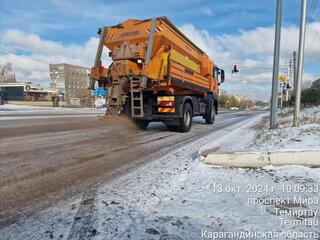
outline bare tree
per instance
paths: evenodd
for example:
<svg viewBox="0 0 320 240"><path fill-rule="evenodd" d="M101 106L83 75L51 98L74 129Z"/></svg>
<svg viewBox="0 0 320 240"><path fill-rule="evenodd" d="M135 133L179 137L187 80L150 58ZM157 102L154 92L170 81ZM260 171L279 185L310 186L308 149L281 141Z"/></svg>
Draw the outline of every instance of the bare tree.
<svg viewBox="0 0 320 240"><path fill-rule="evenodd" d="M9 83L16 82L16 80L15 76L13 72L12 65L11 63L7 63L2 66L0 66L0 83Z"/></svg>

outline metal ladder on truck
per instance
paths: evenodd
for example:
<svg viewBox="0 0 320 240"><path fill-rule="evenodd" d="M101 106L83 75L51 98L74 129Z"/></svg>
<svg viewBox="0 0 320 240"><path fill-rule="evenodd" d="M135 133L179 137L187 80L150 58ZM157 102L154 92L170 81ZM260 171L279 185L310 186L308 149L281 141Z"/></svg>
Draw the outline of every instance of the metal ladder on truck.
<svg viewBox="0 0 320 240"><path fill-rule="evenodd" d="M146 76L143 76L142 78L138 80L134 80L133 77L130 77L131 93L131 107L132 117L135 118L140 118L144 117L143 104L143 93L142 89L146 87L147 80ZM151 22L151 25L149 35L148 45L146 53L145 62L145 66L149 65L150 62L154 39L157 21L157 18L153 18ZM138 84L138 88L134 87Z"/></svg>
<svg viewBox="0 0 320 240"><path fill-rule="evenodd" d="M140 84L140 80L134 80L133 77L130 77L130 84L131 102L131 116L134 118L141 118L144 116L143 105L143 93ZM137 86L139 87L136 87Z"/></svg>
<svg viewBox="0 0 320 240"><path fill-rule="evenodd" d="M146 87L147 80L146 76L143 76L142 78L138 80L134 80L133 77L130 77L131 93L131 107L132 117L135 118L140 118L144 117L143 104L143 93L142 89ZM151 55L153 47L155 33L157 21L157 18L152 18L149 35L148 45L145 60L145 66L149 65L151 59ZM135 85L138 85L138 88L135 87Z"/></svg>

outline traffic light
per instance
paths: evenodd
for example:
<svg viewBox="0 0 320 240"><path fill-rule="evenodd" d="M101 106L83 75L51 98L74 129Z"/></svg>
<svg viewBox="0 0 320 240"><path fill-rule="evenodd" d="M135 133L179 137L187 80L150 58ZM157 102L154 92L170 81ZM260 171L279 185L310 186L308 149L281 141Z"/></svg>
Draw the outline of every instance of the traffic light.
<svg viewBox="0 0 320 240"><path fill-rule="evenodd" d="M232 73L235 73L239 72L238 65L236 64L233 65Z"/></svg>
<svg viewBox="0 0 320 240"><path fill-rule="evenodd" d="M290 84L288 82L286 88L289 89L291 89L292 88Z"/></svg>

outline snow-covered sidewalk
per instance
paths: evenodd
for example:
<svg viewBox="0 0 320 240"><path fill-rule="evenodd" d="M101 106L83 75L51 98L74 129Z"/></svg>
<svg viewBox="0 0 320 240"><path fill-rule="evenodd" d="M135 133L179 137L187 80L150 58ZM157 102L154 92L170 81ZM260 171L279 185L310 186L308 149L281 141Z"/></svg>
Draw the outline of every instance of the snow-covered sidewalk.
<svg viewBox="0 0 320 240"><path fill-rule="evenodd" d="M184 146L156 161L151 162L96 189L89 190L79 198L75 198L45 210L33 216L1 229L0 234L5 239L149 239L159 240L188 239L192 240L201 239L214 239L214 235L226 239L236 239L241 235L256 236L254 234L269 232L273 234L284 232L290 236L295 233L312 233L319 234L319 203L304 201L302 205L293 202L294 197L300 197L316 201L320 195L316 188L320 186L320 170L296 166L275 168L271 167L260 169L243 169L215 168L202 164L197 151L209 142L212 150L248 150L250 145L253 148L258 126L261 122L262 116L242 122L216 132ZM301 211L304 215L290 216L284 215L275 209L293 209ZM307 191L305 187L295 192L291 186L305 186L314 191ZM297 219L310 220L307 225L297 225ZM314 239L306 236L304 239ZM291 199L286 201L282 199Z"/></svg>
<svg viewBox="0 0 320 240"><path fill-rule="evenodd" d="M300 119L301 117L301 125L298 127L292 127L293 117L293 109L285 109L279 113L278 122L278 128L270 131L268 121L265 121L266 125L257 126L256 137L254 141L249 146L248 150L278 150L291 149L295 150L300 149L309 149L320 148L320 107L315 107L311 108L302 109Z"/></svg>
<svg viewBox="0 0 320 240"><path fill-rule="evenodd" d="M200 154L206 154L213 151L224 151L255 152L261 152L284 150L320 149L320 107L314 107L301 110L301 125L298 127L292 127L293 115L293 109L286 109L279 112L278 117L278 125L276 129L269 129L269 116L265 115L262 119L254 124L250 123L232 133L234 137L226 140L223 139L224 144L221 144L217 141L213 141L204 146L200 150Z"/></svg>

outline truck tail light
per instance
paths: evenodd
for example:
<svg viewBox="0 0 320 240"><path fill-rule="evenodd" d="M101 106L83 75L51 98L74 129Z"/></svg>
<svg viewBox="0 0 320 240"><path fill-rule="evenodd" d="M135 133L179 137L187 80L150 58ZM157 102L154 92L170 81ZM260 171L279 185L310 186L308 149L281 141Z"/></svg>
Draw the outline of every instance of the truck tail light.
<svg viewBox="0 0 320 240"><path fill-rule="evenodd" d="M175 100L174 98L176 97L172 96L158 96L157 99L158 105L161 105L162 102L173 102L173 104Z"/></svg>
<svg viewBox="0 0 320 240"><path fill-rule="evenodd" d="M172 101L161 101L160 104L160 106L165 107L173 107L174 106L174 102Z"/></svg>
<svg viewBox="0 0 320 240"><path fill-rule="evenodd" d="M158 112L161 113L174 113L175 111L175 101L174 96L159 96L157 97L158 107Z"/></svg>
<svg viewBox="0 0 320 240"><path fill-rule="evenodd" d="M167 108L159 107L158 110L159 113L175 113L175 108L171 108L165 107Z"/></svg>

